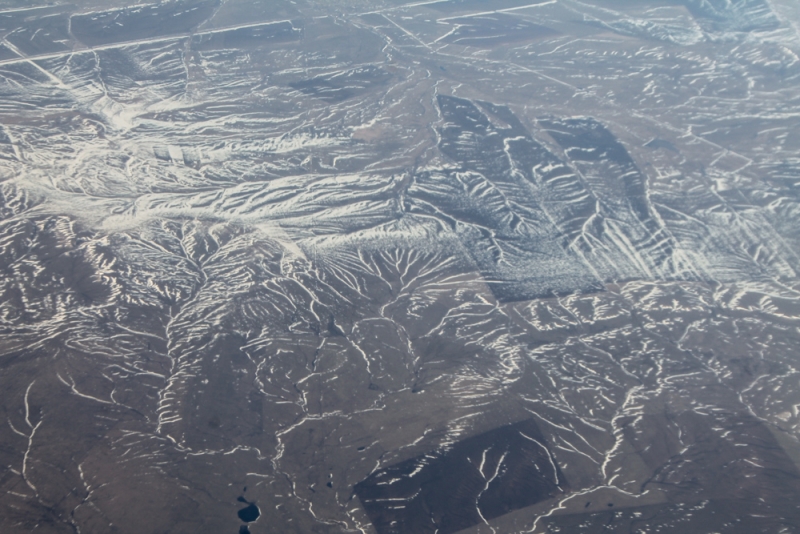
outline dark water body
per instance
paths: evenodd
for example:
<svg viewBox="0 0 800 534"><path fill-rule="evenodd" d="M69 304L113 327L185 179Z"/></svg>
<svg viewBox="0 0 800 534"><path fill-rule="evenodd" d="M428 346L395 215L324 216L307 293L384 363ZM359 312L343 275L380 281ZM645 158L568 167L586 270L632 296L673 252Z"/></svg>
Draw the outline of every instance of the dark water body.
<svg viewBox="0 0 800 534"><path fill-rule="evenodd" d="M251 503L248 506L238 511L238 517L243 521L247 523L255 521L260 515L260 510L255 504Z"/></svg>

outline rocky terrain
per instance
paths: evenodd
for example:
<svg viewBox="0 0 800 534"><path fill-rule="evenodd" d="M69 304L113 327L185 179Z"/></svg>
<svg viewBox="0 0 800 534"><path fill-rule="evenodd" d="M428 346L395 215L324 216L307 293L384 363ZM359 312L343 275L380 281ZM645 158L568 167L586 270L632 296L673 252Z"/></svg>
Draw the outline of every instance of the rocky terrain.
<svg viewBox="0 0 800 534"><path fill-rule="evenodd" d="M0 402L0 530L5 533L358 533L367 534L654 533L800 533L800 61L800 15L794 0L269 0L210 0L30 2L5 0L0 9Z"/></svg>

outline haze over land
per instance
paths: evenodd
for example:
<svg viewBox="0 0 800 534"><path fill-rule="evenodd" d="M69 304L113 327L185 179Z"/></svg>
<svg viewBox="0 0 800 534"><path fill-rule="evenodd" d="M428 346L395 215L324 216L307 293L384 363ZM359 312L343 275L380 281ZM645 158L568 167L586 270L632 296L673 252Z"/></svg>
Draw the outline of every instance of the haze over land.
<svg viewBox="0 0 800 534"><path fill-rule="evenodd" d="M144 3L79 0L70 4L5 0L0 9L0 401L2 406L0 528L3 533L495 533L800 533L800 278L800 17L795 0L444 0L440 1L180 0Z"/></svg>

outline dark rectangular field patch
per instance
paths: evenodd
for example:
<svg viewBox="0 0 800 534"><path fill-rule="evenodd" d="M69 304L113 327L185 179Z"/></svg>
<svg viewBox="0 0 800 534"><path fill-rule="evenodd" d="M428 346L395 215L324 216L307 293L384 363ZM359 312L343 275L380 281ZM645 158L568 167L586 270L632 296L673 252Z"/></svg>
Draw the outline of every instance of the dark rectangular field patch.
<svg viewBox="0 0 800 534"><path fill-rule="evenodd" d="M376 472L355 486L354 490L379 534L417 534L428 533L451 534L491 519L567 492L568 485L535 422L526 420L460 441L448 448L405 461Z"/></svg>

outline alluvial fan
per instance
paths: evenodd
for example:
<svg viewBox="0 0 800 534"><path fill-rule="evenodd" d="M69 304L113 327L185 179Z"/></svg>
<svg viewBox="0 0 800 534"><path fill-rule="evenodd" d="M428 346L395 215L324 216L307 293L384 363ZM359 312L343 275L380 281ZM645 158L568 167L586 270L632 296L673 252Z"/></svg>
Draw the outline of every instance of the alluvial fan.
<svg viewBox="0 0 800 534"><path fill-rule="evenodd" d="M48 2L7 0L0 9L0 422L0 530L4 533L262 533L463 534L636 532L800 533L800 247L800 14L792 0L439 0L424 2L346 0L81 0Z"/></svg>

